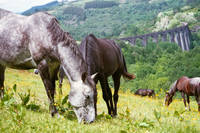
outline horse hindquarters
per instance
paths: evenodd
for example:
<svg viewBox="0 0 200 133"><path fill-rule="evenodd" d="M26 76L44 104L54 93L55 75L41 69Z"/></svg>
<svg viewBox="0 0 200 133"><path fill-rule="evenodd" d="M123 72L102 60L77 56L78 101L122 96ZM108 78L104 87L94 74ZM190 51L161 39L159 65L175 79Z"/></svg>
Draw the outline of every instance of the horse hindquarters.
<svg viewBox="0 0 200 133"><path fill-rule="evenodd" d="M5 76L4 78L5 74L5 67L1 65L0 66L0 98L2 99L4 95L4 80Z"/></svg>

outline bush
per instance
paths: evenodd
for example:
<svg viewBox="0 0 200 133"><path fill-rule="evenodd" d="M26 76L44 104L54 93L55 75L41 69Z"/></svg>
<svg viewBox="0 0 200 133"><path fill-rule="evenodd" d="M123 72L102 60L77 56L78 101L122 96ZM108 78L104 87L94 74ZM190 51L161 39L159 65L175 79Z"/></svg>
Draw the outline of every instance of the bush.
<svg viewBox="0 0 200 133"><path fill-rule="evenodd" d="M93 2L89 2L85 3L85 8L84 6L85 9L94 8L105 8L112 7L118 5L116 2L112 1L91 1Z"/></svg>
<svg viewBox="0 0 200 133"><path fill-rule="evenodd" d="M75 15L81 19L79 20L85 20L86 18L84 11L84 9L77 7L67 7L68 8L64 9L63 14L64 15L66 14Z"/></svg>
<svg viewBox="0 0 200 133"><path fill-rule="evenodd" d="M169 43L165 42L156 44L156 46L154 43L150 43L145 47L143 47L139 45L133 46L135 47L128 46L126 46L130 44L127 44L120 42L120 46L126 58L126 62L128 67L128 71L135 74L137 78L129 82L124 82L126 81L122 80L122 86L124 86L123 90L130 88L133 92L137 89L141 88L145 88L154 89L156 93L157 92L160 92L161 87L164 91L167 91L172 83L179 78L184 75L190 77L197 77L200 73L200 64L199 60L200 56L200 47L198 46L197 46L189 51L182 52L180 48L179 48L177 44ZM162 95L164 94L159 94Z"/></svg>

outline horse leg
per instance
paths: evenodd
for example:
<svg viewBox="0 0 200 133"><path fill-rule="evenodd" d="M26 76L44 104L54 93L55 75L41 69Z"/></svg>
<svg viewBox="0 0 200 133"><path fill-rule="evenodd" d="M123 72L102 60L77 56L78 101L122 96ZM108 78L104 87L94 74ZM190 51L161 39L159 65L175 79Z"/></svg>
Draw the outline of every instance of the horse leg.
<svg viewBox="0 0 200 133"><path fill-rule="evenodd" d="M98 93L97 92L97 88L95 86L94 93L94 104L95 112L95 116L97 116L97 97ZM97 84L98 80L96 77L94 80L95 84Z"/></svg>
<svg viewBox="0 0 200 133"><path fill-rule="evenodd" d="M38 66L39 72L42 80L45 87L48 98L50 103L49 108L49 110L51 114L51 116L54 116L57 112L57 110L54 104L54 100L55 86L55 81L57 74L58 69L56 70L57 69L53 70L50 70L46 61L44 60L40 62Z"/></svg>
<svg viewBox="0 0 200 133"><path fill-rule="evenodd" d="M59 78L59 94L63 95L61 94L63 94L62 91L62 86L63 80L65 76L65 73L62 67L60 67Z"/></svg>
<svg viewBox="0 0 200 133"><path fill-rule="evenodd" d="M190 106L190 102L188 94L187 96L187 100L189 111L191 111Z"/></svg>
<svg viewBox="0 0 200 133"><path fill-rule="evenodd" d="M198 105L198 110L200 113L200 103L199 96L197 96L195 97Z"/></svg>
<svg viewBox="0 0 200 133"><path fill-rule="evenodd" d="M114 115L114 110L113 105L112 94L111 90L109 86L107 78L106 79L106 89L107 87L106 91L107 89L108 98L110 105L111 112L111 116Z"/></svg>
<svg viewBox="0 0 200 133"><path fill-rule="evenodd" d="M100 79L101 89L102 87L103 98L106 103L108 111L108 114L111 115L111 108L109 104L109 98L108 93L106 89L107 89L106 81L104 76L101 76Z"/></svg>
<svg viewBox="0 0 200 133"><path fill-rule="evenodd" d="M184 92L181 92L182 97L184 102L185 108L186 111L187 109L186 103L185 96Z"/></svg>
<svg viewBox="0 0 200 133"><path fill-rule="evenodd" d="M114 83L114 93L113 97L114 101L114 111L113 115L116 116L117 114L117 105L118 99L119 95L118 97L118 92L120 85L120 79L121 75L117 72L112 76Z"/></svg>
<svg viewBox="0 0 200 133"><path fill-rule="evenodd" d="M2 99L4 95L4 85L5 71L5 67L1 65L0 66L0 99Z"/></svg>

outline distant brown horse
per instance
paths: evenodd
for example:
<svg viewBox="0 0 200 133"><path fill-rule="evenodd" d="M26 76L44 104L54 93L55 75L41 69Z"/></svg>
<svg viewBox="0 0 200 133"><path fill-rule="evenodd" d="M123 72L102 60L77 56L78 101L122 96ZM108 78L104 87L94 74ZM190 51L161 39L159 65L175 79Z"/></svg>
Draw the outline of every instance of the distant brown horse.
<svg viewBox="0 0 200 133"><path fill-rule="evenodd" d="M126 78L130 80L135 78L135 76L127 72L127 69L125 60L120 48L113 40L96 38L93 34L90 34L82 41L79 47L79 49L81 52L87 64L88 68L88 74L90 75L94 75L95 73L99 73L95 76L94 81L97 83L99 80L101 85L103 93L103 98L105 101L107 105L108 111L109 114L114 116L117 115L118 92L120 84L120 79L121 75ZM113 97L114 101L114 108L113 105L111 89L109 88L108 79L109 76L112 76L114 83L114 89L115 89ZM62 86L62 81L64 77L64 74L62 68L60 70L60 86ZM97 95L97 91L95 91L94 99L95 105L95 112L97 113L96 109Z"/></svg>
<svg viewBox="0 0 200 133"><path fill-rule="evenodd" d="M189 78L185 76L184 76L180 78L173 83L169 91L169 92L166 93L165 104L165 105L169 106L172 101L172 99L174 95L177 91L181 92L182 97L184 102L185 108L186 106L185 93L187 97L188 106L190 111L190 106L189 102L190 104L189 96L195 96L196 100L198 104L198 111L200 111L200 98L199 100L200 96L200 77L190 78Z"/></svg>
<svg viewBox="0 0 200 133"><path fill-rule="evenodd" d="M155 93L154 90L150 89L138 89L137 91L136 89L135 95L145 96L149 96L150 98L150 96L155 97Z"/></svg>

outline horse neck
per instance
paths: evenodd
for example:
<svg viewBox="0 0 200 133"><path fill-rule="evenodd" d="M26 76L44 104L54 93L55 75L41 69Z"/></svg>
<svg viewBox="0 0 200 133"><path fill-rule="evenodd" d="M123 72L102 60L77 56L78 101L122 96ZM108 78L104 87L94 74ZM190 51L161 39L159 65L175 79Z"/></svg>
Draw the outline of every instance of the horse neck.
<svg viewBox="0 0 200 133"><path fill-rule="evenodd" d="M73 40L71 36L68 36L67 39L62 45L59 45L58 50L60 54L61 60L61 64L70 81L76 81L80 80L83 73L86 72L87 72L87 66L78 48L78 46L75 41L76 40Z"/></svg>
<svg viewBox="0 0 200 133"><path fill-rule="evenodd" d="M173 96L174 96L175 92L176 94L177 88L176 90L177 81L177 79L172 85L169 91L169 94Z"/></svg>
<svg viewBox="0 0 200 133"><path fill-rule="evenodd" d="M90 35L88 36L83 40L79 46L79 50L80 50L85 61L87 66L88 74L91 75L97 72L98 72L98 66L96 62L97 61L99 60L98 52L101 52L97 50L101 48L98 47L96 36L95 38L94 35Z"/></svg>
<svg viewBox="0 0 200 133"><path fill-rule="evenodd" d="M56 46L54 47L55 49L57 54L56 55L61 59L59 59L65 73L68 77L69 81L80 81L81 78L83 73L88 71L87 70L86 64L79 50L75 40L72 38L68 32L64 32L61 28L56 18L48 14L44 14L50 16L50 19L47 26L47 29L51 36L51 38L52 46Z"/></svg>

